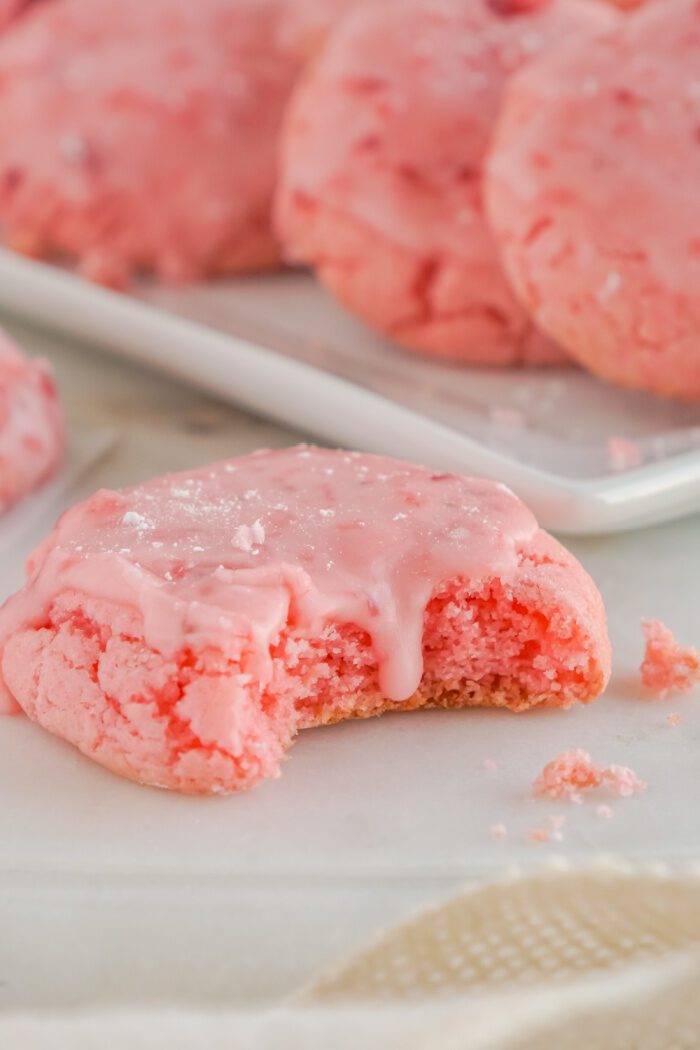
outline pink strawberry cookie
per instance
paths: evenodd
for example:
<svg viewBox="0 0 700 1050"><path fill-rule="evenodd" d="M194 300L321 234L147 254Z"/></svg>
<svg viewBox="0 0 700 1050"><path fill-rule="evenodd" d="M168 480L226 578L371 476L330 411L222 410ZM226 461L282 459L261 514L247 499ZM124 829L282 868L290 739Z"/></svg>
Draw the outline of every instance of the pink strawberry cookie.
<svg viewBox="0 0 700 1050"><path fill-rule="evenodd" d="M627 17L617 33L601 40L582 40L528 68L512 81L489 165L489 210L515 290L539 325L591 371L615 383L688 399L700 399L700 45L700 5L694 0L664 0Z"/></svg>
<svg viewBox="0 0 700 1050"><path fill-rule="evenodd" d="M499 706L519 711L542 704L564 707L596 698L608 680L610 657L603 606L596 587L573 557L539 528L532 515L507 488L493 482L440 473L382 457L303 447L258 453L118 492L102 491L68 513L29 561L27 584L0 611L0 646L4 708L21 707L30 717L111 770L143 783L194 793L233 792L279 774L282 757L300 729L341 720L423 707Z"/></svg>
<svg viewBox="0 0 700 1050"><path fill-rule="evenodd" d="M512 7L511 0L406 0L400 3L368 4L351 12L339 25L295 95L286 121L276 213L278 229L289 259L312 265L323 282L342 303L405 347L469 362L497 365L526 361L549 361L560 357L552 344L537 333L506 282L482 208L482 165L508 76L537 55L560 46L571 34L582 35L608 27L617 19L607 6L586 0L542 0Z"/></svg>
<svg viewBox="0 0 700 1050"><path fill-rule="evenodd" d="M24 357L4 334L0 331L0 513L36 487L53 473L60 461L64 442L63 420L57 393L49 371L44 363Z"/></svg>
<svg viewBox="0 0 700 1050"><path fill-rule="evenodd" d="M274 184L277 137L282 112L300 60L278 41L279 0L201 0L195 4L166 0L62 0L38 5L6 31L0 41L0 228L8 245L30 254L75 262L82 273L97 280L118 285L142 270L178 280L276 266L279 257L270 228L269 211Z"/></svg>

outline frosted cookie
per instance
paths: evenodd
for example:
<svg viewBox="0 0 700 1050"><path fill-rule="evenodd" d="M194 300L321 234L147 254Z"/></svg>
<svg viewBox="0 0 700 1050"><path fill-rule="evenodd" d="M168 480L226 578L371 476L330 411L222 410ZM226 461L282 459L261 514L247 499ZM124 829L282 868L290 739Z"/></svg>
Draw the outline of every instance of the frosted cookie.
<svg viewBox="0 0 700 1050"><path fill-rule="evenodd" d="M61 458L64 442L63 420L57 392L48 369L43 362L24 357L0 330L0 514L50 476L56 468Z"/></svg>
<svg viewBox="0 0 700 1050"><path fill-rule="evenodd" d="M282 111L298 67L298 58L278 43L278 0L202 0L196 4L174 0L62 0L38 5L4 33L0 43L0 230L9 246L36 256L75 262L82 273L101 282L122 285L133 273L150 272L167 279L186 279L265 268L278 264L278 253L270 228L269 212L275 177L277 138Z"/></svg>
<svg viewBox="0 0 700 1050"><path fill-rule="evenodd" d="M112 770L143 783L195 793L232 792L278 774L283 755L300 728L422 707L498 706L520 711L543 703L561 707L594 699L607 684L610 656L603 605L594 584L572 556L538 527L533 516L508 489L492 482L442 474L381 457L301 447L250 455L118 492L103 491L65 515L29 562L27 584L0 612L1 664L5 709L19 706L34 720Z"/></svg>
<svg viewBox="0 0 700 1050"><path fill-rule="evenodd" d="M562 55L550 55L512 80L489 166L488 208L514 288L539 325L584 365L602 377L627 386L690 399L700 399L700 217L700 6L692 0L663 0L627 17L619 31L605 39L574 42Z"/></svg>
<svg viewBox="0 0 700 1050"><path fill-rule="evenodd" d="M406 0L400 3L368 4L350 12L337 27L293 97L285 126L276 214L278 232L289 260L310 264L333 295L364 320L405 347L460 360L492 365L559 359L558 350L536 332L508 286L482 208L482 166L506 82L513 71L572 36L608 27L617 18L606 5L584 0L552 0L514 11L490 0Z"/></svg>

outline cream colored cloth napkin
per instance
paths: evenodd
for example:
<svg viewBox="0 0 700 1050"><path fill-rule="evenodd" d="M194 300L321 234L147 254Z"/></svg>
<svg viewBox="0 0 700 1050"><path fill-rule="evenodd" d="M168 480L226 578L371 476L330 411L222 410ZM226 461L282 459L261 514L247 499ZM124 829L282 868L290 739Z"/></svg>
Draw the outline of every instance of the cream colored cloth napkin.
<svg viewBox="0 0 700 1050"><path fill-rule="evenodd" d="M510 1050L683 1050L700 1049L700 878L601 870L510 879L460 895L380 936L369 948L325 974L286 1005L260 1012L104 1011L42 1016L0 1015L0 1046L20 1050L109 1050L112 1046L132 1050L329 1050Z"/></svg>

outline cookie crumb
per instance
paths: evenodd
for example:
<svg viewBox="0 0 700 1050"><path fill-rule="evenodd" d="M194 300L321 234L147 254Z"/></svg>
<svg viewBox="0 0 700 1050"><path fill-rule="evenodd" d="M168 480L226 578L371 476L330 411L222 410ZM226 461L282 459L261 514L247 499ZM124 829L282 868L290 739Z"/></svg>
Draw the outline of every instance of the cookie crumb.
<svg viewBox="0 0 700 1050"><path fill-rule="evenodd" d="M532 842L541 843L549 842L551 838L551 833L548 829L542 828L533 828L528 833L528 837Z"/></svg>
<svg viewBox="0 0 700 1050"><path fill-rule="evenodd" d="M508 831L505 825L501 823L498 823L491 826L489 830L489 834L492 840L497 841L501 841L507 838L508 834Z"/></svg>
<svg viewBox="0 0 700 1050"><path fill-rule="evenodd" d="M590 754L583 749L564 752L547 764L534 782L534 794L556 799L572 800L582 790L598 787L602 781L602 768L592 762Z"/></svg>
<svg viewBox="0 0 700 1050"><path fill-rule="evenodd" d="M537 827L529 830L528 837L530 841L537 843L547 843L552 842L559 843L563 841L563 832L558 828L551 825L547 827Z"/></svg>
<svg viewBox="0 0 700 1050"><path fill-rule="evenodd" d="M700 682L700 651L692 647L684 647L679 644L670 630L659 620L642 620L642 628L646 643L645 653L641 668L642 684L662 699L672 690L684 693L691 691L694 686Z"/></svg>
<svg viewBox="0 0 700 1050"><path fill-rule="evenodd" d="M533 787L535 795L574 802L579 805L582 799L581 792L597 788L604 785L621 797L630 797L646 790L647 784L630 768L618 765L605 767L593 762L589 753L581 749L564 752L545 766L534 782Z"/></svg>
<svg viewBox="0 0 700 1050"><path fill-rule="evenodd" d="M676 712L671 712L666 717L667 724L671 727L676 727L682 722L682 717L680 713Z"/></svg>
<svg viewBox="0 0 700 1050"><path fill-rule="evenodd" d="M597 816L602 819L609 820L613 818L613 811L611 807L605 804L601 804L597 806L595 811Z"/></svg>
<svg viewBox="0 0 700 1050"><path fill-rule="evenodd" d="M611 789L622 798L629 797L645 791L647 787L647 783L639 778L629 767L613 765L602 771L602 778Z"/></svg>

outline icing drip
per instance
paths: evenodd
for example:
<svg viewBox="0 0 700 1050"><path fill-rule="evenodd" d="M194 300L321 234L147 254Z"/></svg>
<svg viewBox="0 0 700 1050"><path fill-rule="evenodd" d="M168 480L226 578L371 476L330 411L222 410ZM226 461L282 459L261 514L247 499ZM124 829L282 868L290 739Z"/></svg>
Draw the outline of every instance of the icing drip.
<svg viewBox="0 0 700 1050"><path fill-rule="evenodd" d="M56 596L71 589L138 608L143 616L145 642L167 655L186 647L215 647L240 660L242 671L256 675L264 685L271 671L270 649L284 627L309 633L320 632L327 623L354 623L369 634L376 654L381 690L397 703L413 695L421 680L423 619L430 597L441 582L458 576L476 583L489 576L510 577L517 568L517 549L538 531L534 516L507 488L492 482L432 471L381 457L302 447L279 451L264 451L185 474L169 475L121 492L101 491L63 516L53 533L30 558L28 583L0 610L0 641L22 626L40 625Z"/></svg>

